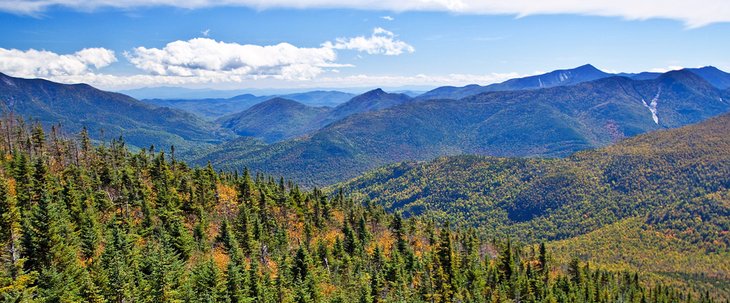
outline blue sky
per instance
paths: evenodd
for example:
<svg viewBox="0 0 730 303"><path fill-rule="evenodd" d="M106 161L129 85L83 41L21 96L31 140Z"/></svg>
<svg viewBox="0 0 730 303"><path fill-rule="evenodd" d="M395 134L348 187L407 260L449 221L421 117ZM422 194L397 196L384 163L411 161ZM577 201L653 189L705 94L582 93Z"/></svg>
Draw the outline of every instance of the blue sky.
<svg viewBox="0 0 730 303"><path fill-rule="evenodd" d="M25 8L20 5L0 4L0 71L15 76L44 78L64 82L85 82L107 89L125 89L148 86L173 86L227 89L255 88L420 87L499 82L508 78L590 63L606 71L632 72L712 65L730 71L730 22L706 12L664 12L660 15L631 15L632 10L605 13L606 9L576 13L571 7L547 8L551 13L495 12L490 11L471 13L455 9L387 8L371 10L356 3L340 7L318 3L310 5L290 4L285 0L276 7L260 7L246 3L226 6L207 5L191 8L175 3L157 6L143 4L112 8L105 2L89 7L59 2L55 5ZM718 11L729 8L721 3Z"/></svg>

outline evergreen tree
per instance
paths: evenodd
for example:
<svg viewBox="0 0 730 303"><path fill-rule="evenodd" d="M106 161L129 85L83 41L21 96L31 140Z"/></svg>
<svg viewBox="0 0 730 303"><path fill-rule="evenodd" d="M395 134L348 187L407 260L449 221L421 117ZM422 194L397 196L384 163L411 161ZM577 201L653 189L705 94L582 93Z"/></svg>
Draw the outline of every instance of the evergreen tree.
<svg viewBox="0 0 730 303"><path fill-rule="evenodd" d="M223 302L225 296L224 285L220 274L216 266L211 259L194 266L191 273L192 292L189 294L190 302L210 303Z"/></svg>

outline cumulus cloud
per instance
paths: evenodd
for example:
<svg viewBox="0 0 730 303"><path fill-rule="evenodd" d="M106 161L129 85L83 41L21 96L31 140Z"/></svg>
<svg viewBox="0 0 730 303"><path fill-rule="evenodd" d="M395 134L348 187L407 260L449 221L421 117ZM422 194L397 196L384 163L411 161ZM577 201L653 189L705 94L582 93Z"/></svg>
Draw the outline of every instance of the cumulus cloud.
<svg viewBox="0 0 730 303"><path fill-rule="evenodd" d="M414 51L412 46L395 38L395 34L382 28L375 28L370 37L339 38L332 42L326 42L317 47L298 47L288 43L281 43L274 45L263 45L243 44L223 42L208 38L196 38L185 41L180 40L171 42L160 48L150 48L142 46L124 52L124 58L144 74L121 76L103 73L98 70L118 61L113 51L102 48L87 48L71 54L58 54L50 51L6 49L0 48L0 71L19 77L39 77L65 83L73 83L82 82L106 88L158 85L183 85L237 83L270 79L285 81L304 81L314 79L326 72L338 73L338 68L354 67L353 65L337 63L337 54L339 50L353 50L370 54L397 55Z"/></svg>
<svg viewBox="0 0 730 303"><path fill-rule="evenodd" d="M323 73L323 68L340 66L334 63L337 57L335 51L330 47L310 48L300 48L288 43L266 46L220 42L207 38L197 38L186 41L176 41L169 43L163 48L153 48L137 47L133 51L125 53L125 57L138 68L154 75L171 76L201 76L208 77L217 74L225 74L235 76L268 77L276 77L286 79L309 79Z"/></svg>
<svg viewBox="0 0 730 303"><path fill-rule="evenodd" d="M315 48L299 47L286 43L265 46L248 44L228 43L206 38L195 38L190 40L171 42L161 48L138 47L125 53L125 57L136 67L153 75L163 76L204 77L212 78L223 76L258 78L295 79L302 80L311 79L325 72L328 68L347 67L352 65L336 63L337 55L336 50L354 50L371 54L394 55L413 52L414 48L405 42L398 40L393 33L381 28L375 28L370 37L339 38L334 42L326 42Z"/></svg>
<svg viewBox="0 0 730 303"><path fill-rule="evenodd" d="M730 22L730 1L724 0L587 0L460 0L386 0L382 1L360 0L239 0L129 0L125 1L105 0L41 0L37 1L17 0L0 1L0 10L24 14L37 14L53 6L63 6L80 10L90 10L107 7L128 9L137 7L168 6L191 9L218 6L241 6L259 9L276 8L344 8L368 10L385 10L397 12L408 11L440 11L467 14L508 14L522 16L544 14L575 14L620 17L633 20L642 20L654 18L680 20L690 27L697 27L720 22Z"/></svg>
<svg viewBox="0 0 730 303"><path fill-rule="evenodd" d="M405 53L403 52L412 53L415 51L414 47L403 41L397 40L394 33L379 27L374 29L372 35L369 37L361 36L349 38L337 38L335 43L328 42L323 45L327 48L355 50L365 52L369 54L398 55Z"/></svg>
<svg viewBox="0 0 730 303"><path fill-rule="evenodd" d="M117 61L117 59L113 51L102 48L86 48L72 54L67 54L61 55L50 51L30 49L25 51L16 49L8 49L0 48L0 71L23 77L43 77L83 75L107 66Z"/></svg>

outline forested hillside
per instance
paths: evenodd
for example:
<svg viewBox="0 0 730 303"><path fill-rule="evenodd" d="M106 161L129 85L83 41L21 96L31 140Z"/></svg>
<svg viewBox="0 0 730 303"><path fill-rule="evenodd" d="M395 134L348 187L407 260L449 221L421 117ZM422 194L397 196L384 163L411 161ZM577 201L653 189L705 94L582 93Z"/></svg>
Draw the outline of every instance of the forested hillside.
<svg viewBox="0 0 730 303"><path fill-rule="evenodd" d="M701 278L708 284L730 293L730 211L730 114L695 125L642 135L605 148L578 153L565 159L528 159L469 156L445 157L429 162L407 162L379 169L344 184L344 190L383 206L390 211L402 211L409 215L423 215L457 223L461 226L476 226L493 234L517 236L527 241L567 239L559 246L567 247L565 251L580 251L585 258L626 269L648 270L683 281Z"/></svg>
<svg viewBox="0 0 730 303"><path fill-rule="evenodd" d="M157 108L125 95L99 90L85 84L67 85L40 79L27 79L11 77L0 73L0 111L3 115L35 120L41 122L48 131L53 125L61 131L70 134L79 133L83 128L87 128L92 139L103 140L124 136L129 144L142 148L147 148L151 145L169 146L174 144L179 150L222 142L233 137L228 130L222 130L190 113L175 109L161 107Z"/></svg>
<svg viewBox="0 0 730 303"><path fill-rule="evenodd" d="M545 246L521 245L506 238L491 240L472 229L454 229L427 219L403 219L372 203L361 204L341 193L326 196L320 190L302 191L295 184L258 175L218 172L209 167L192 168L161 151L147 150L131 153L120 139L93 147L84 132L75 140L65 140L53 132L46 136L40 126L27 128L7 120L2 122L3 129L10 129L0 140L0 296L3 302L419 302L507 302L710 302L715 293L689 295L630 272L597 270L568 255L554 256ZM569 263L554 263L558 259L570 259Z"/></svg>
<svg viewBox="0 0 730 303"><path fill-rule="evenodd" d="M231 130L238 135L246 137L251 137L260 139L268 143L272 143L297 137L320 128L319 121L332 110L327 107L315 107L305 105L296 101L280 98L275 98L255 105L244 111L227 116L221 118L215 121L222 127Z"/></svg>

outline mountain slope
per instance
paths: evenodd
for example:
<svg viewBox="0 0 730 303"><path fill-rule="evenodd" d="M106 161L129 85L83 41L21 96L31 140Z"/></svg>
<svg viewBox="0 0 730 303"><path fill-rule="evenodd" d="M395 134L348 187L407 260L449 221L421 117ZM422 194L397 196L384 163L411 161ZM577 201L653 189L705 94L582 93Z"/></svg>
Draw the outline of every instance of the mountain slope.
<svg viewBox="0 0 730 303"><path fill-rule="evenodd" d="M435 100L411 102L381 110L349 116L305 137L267 147L254 159L239 158L234 161L221 161L215 157L198 157L199 164L210 161L223 167L232 168L245 166L274 174L289 175L308 185L323 185L345 180L373 168L391 163L412 160L426 160L445 155L474 154L501 156L566 156L576 151L607 145L623 138L651 131L695 123L730 110L730 104L719 91L697 76L687 71L679 71L666 74L655 80L637 81L620 77L613 77L575 85L536 90L487 93L460 100ZM307 167L307 175L289 174L296 167ZM222 157L226 159L236 158L231 155Z"/></svg>
<svg viewBox="0 0 730 303"><path fill-rule="evenodd" d="M721 89L726 89L730 88L730 73L727 73L712 66L705 66L707 67L689 69L694 73L698 75L710 83L714 86Z"/></svg>
<svg viewBox="0 0 730 303"><path fill-rule="evenodd" d="M26 144L23 137L10 136L0 142L0 150L10 154L0 158L0 296L3 302L410 302L490 302L496 297L502 301L561 302L595 293L596 302L710 302L688 298L692 288L655 288L642 273L602 271L575 261L568 271L567 264L553 262L562 255L549 256L544 246L536 255L534 246L477 234L474 230L453 228L426 218L405 220L374 204L361 204L343 195L326 196L321 190L303 191L295 184L259 174L218 172L210 167L191 167L160 152L131 152L116 141L108 148L57 150L57 146L80 146L81 142L66 140L30 141L26 150L12 147ZM8 133L21 134L30 130L16 125ZM727 298L713 292L718 301ZM11 125L2 119L0 125Z"/></svg>
<svg viewBox="0 0 730 303"><path fill-rule="evenodd" d="M573 69L551 71L545 74L521 78L511 79L504 82L485 86L480 86L475 84L462 87L441 87L425 93L417 98L422 100L431 99L458 99L486 92L521 90L545 88L559 86L573 85L584 82L591 81L612 76L612 75L599 70L590 64L587 64Z"/></svg>
<svg viewBox="0 0 730 303"><path fill-rule="evenodd" d="M730 113L699 124L644 134L601 149L580 152L563 159L498 158L477 156L444 157L428 162L405 162L378 169L355 179L333 187L360 199L381 205L392 211L450 221L462 226L475 226L494 236L513 236L525 241L554 240L550 245L561 262L577 257L601 269L639 271L647 273L654 282L681 288L689 287L725 297L730 295L730 160Z"/></svg>
<svg viewBox="0 0 730 303"><path fill-rule="evenodd" d="M730 188L730 122L730 113L699 124L641 135L601 149L581 152L564 159L497 158L477 156L442 157L427 163L406 162L379 169L343 184L346 191L359 192L365 197L390 209L403 211L409 214L426 214L468 225L473 224L493 228L496 233L514 234L521 230L523 238L562 239L583 234L619 220L635 216L644 216L646 224L661 230L675 230L677 236L695 243L700 247L726 250L730 245L730 239L725 231L729 223L727 214L730 210L727 192ZM702 199L715 199L716 194L720 202L707 201ZM692 221L695 216L701 216L702 220Z"/></svg>
<svg viewBox="0 0 730 303"><path fill-rule="evenodd" d="M337 121L354 114L375 111L399 105L404 104L412 99L408 95L402 94L387 93L381 89L376 89L354 97L348 101L335 107L320 124L325 125L332 122Z"/></svg>
<svg viewBox="0 0 730 303"><path fill-rule="evenodd" d="M153 144L166 147L173 145L183 148L202 143L217 143L230 136L227 132L219 130L212 125L197 118L189 113L164 107L156 108L125 95L102 91L85 84L66 85L39 79L22 79L0 74L0 98L3 112L37 120L47 126L60 123L66 132L77 133L84 126L88 127L92 138L102 139L101 129L107 139L123 135L127 142L138 147L147 147Z"/></svg>
<svg viewBox="0 0 730 303"><path fill-rule="evenodd" d="M412 99L406 95L387 93L380 89L376 89L354 97L348 101L339 105L333 109L326 107L313 107L291 100L278 97L256 105L239 113L220 118L216 122L224 128L229 129L242 136L256 137L270 143L278 142L287 139L295 138L319 129L326 125L355 114L374 111L406 103ZM310 95L312 98L331 95L333 92L321 92L321 94Z"/></svg>
<svg viewBox="0 0 730 303"><path fill-rule="evenodd" d="M241 136L261 138L266 142L275 142L299 136L311 131L319 128L317 121L321 120L323 116L330 112L330 108L326 107L313 107L305 105L295 101L282 98L276 98L257 104L240 113L224 117L215 121L224 128L229 129Z"/></svg>

